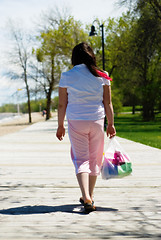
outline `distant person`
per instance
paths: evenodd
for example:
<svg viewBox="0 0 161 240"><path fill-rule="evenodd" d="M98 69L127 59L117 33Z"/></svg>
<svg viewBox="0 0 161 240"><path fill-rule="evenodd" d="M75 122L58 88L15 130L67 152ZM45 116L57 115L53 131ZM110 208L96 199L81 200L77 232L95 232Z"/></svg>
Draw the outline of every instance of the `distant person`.
<svg viewBox="0 0 161 240"><path fill-rule="evenodd" d="M46 110L43 110L42 113L43 118L46 114Z"/></svg>
<svg viewBox="0 0 161 240"><path fill-rule="evenodd" d="M65 134L64 122L65 114L67 114L68 126L68 131L71 144L71 156L75 169L77 178L82 194L80 201L84 206L86 212L88 213L96 210L93 199L93 193L97 177L100 173L102 161L104 145L104 122L105 112L108 120L107 136L114 137L116 133L114 125L113 108L111 100L110 79L107 74L97 67L95 56L92 49L88 44L83 42L75 46L72 53L72 64L74 67L70 70L64 73L62 73L59 85L59 96L58 119L58 127L56 136L61 141Z"/></svg>

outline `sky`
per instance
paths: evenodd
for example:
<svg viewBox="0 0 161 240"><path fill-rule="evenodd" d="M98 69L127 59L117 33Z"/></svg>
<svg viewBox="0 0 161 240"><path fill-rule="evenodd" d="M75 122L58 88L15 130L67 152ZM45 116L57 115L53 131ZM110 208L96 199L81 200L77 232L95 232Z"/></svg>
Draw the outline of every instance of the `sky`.
<svg viewBox="0 0 161 240"><path fill-rule="evenodd" d="M0 105L13 102L15 103L21 98L17 95L22 95L24 91L17 91L18 88L24 88L21 84L14 81L10 81L4 74L9 61L8 57L7 52L12 43L8 32L7 23L9 19L19 22L24 26L30 30L33 30L35 26L35 22L39 22L41 19L42 13L56 8L61 9L66 8L69 14L73 16L75 20L79 20L85 25L93 22L95 18L99 18L100 20L104 20L110 17L118 17L127 10L126 7L119 7L116 0L0 0L0 52L1 56L0 61Z"/></svg>

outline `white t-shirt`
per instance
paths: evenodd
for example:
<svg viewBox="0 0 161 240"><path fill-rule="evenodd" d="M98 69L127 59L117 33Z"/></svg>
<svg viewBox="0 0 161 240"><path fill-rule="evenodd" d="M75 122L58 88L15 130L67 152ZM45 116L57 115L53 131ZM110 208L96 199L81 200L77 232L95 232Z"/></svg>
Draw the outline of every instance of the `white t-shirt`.
<svg viewBox="0 0 161 240"><path fill-rule="evenodd" d="M68 98L68 102L66 111L67 119L72 120L98 120L105 117L105 114L103 102L103 85L110 85L110 81L102 77L95 77L89 70L85 64L81 64L75 66L70 70L66 72L62 73L61 78L59 83L59 87L66 88L67 88Z"/></svg>

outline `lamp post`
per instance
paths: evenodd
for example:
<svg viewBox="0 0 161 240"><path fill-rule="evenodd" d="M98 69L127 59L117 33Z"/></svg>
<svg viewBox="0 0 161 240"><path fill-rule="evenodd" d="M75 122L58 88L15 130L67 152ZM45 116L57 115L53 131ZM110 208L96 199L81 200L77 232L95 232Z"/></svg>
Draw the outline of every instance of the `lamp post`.
<svg viewBox="0 0 161 240"><path fill-rule="evenodd" d="M104 46L104 25L102 24L98 26L101 28L102 38L102 65L104 71L105 69L105 61ZM91 27L91 32L90 30L89 36L93 36L97 35L97 33L95 29L95 26L93 25ZM94 24L95 21L98 21L96 20L92 23Z"/></svg>
<svg viewBox="0 0 161 240"><path fill-rule="evenodd" d="M92 25L91 28L91 32L90 30L89 36L93 36L97 35L97 33L95 29L95 26L93 25L95 21L97 21L99 24L100 29L101 27L102 39L102 67L104 71L105 69L105 61L104 46L104 26L102 23L101 26L98 20L96 20L95 20ZM104 122L104 127L106 130L106 124L107 120L105 115Z"/></svg>

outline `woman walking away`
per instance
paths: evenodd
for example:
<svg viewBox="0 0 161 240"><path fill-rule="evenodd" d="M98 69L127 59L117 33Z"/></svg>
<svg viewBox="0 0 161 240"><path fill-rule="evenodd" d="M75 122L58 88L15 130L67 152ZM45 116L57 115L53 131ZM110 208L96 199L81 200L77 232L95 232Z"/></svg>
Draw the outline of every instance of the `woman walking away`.
<svg viewBox="0 0 161 240"><path fill-rule="evenodd" d="M57 138L61 141L65 134L64 122L65 114L67 115L68 125L68 132L71 145L71 157L74 165L77 178L82 194L80 201L83 205L86 213L96 210L93 199L93 193L97 177L100 173L101 168L104 144L104 121L105 113L108 121L107 134L110 138L114 137L116 133L114 125L113 108L111 100L110 79L107 74L97 67L95 56L92 49L88 44L83 42L75 46L72 53L72 64L74 67L69 71L62 73L59 85L59 97L58 120Z"/></svg>

